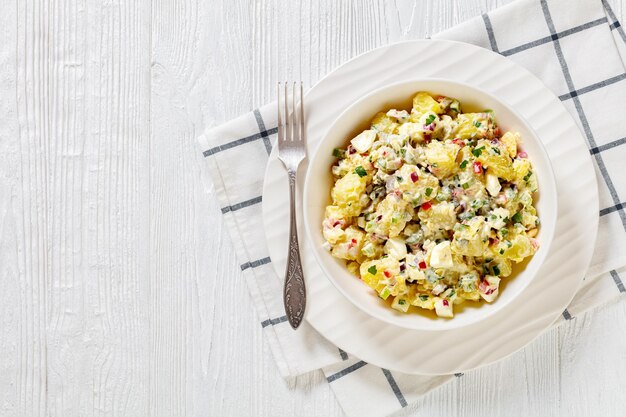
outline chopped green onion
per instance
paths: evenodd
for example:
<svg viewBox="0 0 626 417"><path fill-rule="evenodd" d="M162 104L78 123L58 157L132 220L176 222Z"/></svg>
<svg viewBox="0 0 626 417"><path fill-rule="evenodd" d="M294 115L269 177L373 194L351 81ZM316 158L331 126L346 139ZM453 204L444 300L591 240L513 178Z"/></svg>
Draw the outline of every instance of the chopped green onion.
<svg viewBox="0 0 626 417"><path fill-rule="evenodd" d="M492 149L494 153L499 154L497 155L501 155L500 149L496 147L493 147Z"/></svg>
<svg viewBox="0 0 626 417"><path fill-rule="evenodd" d="M383 300L386 300L389 296L391 293L391 292L388 287L386 287L381 291L380 296Z"/></svg>
<svg viewBox="0 0 626 417"><path fill-rule="evenodd" d="M372 275L376 275L377 273L377 269L375 265L372 266L368 268L368 272Z"/></svg>
<svg viewBox="0 0 626 417"><path fill-rule="evenodd" d="M432 114L425 120L425 124L428 125L429 125L435 121L436 116L433 114Z"/></svg>
<svg viewBox="0 0 626 417"><path fill-rule="evenodd" d="M500 255L503 255L505 251L504 249L500 249L499 252Z"/></svg>
<svg viewBox="0 0 626 417"><path fill-rule="evenodd" d="M499 276L501 271L500 270L498 266L496 265L494 265L493 268L493 272L495 276Z"/></svg>
<svg viewBox="0 0 626 417"><path fill-rule="evenodd" d="M403 180L404 179L400 176L396 176L396 178L398 182L402 182Z"/></svg>
<svg viewBox="0 0 626 417"><path fill-rule="evenodd" d="M468 189L469 187L469 182L465 182L467 183L464 183L461 185L463 189Z"/></svg>
<svg viewBox="0 0 626 417"><path fill-rule="evenodd" d="M523 178L524 181L528 181L532 174L533 174L532 171L533 170L529 170L528 172Z"/></svg>
<svg viewBox="0 0 626 417"><path fill-rule="evenodd" d="M500 230L501 235L504 237L508 235L508 229L504 228Z"/></svg>
<svg viewBox="0 0 626 417"><path fill-rule="evenodd" d="M517 212L516 214L512 216L511 221L512 219L513 223L521 223L522 221L522 216L521 212Z"/></svg>
<svg viewBox="0 0 626 417"><path fill-rule="evenodd" d="M474 156L478 157L480 156L482 152L485 148L486 147L482 146L477 148L476 148L471 151Z"/></svg>
<svg viewBox="0 0 626 417"><path fill-rule="evenodd" d="M405 304L405 300L404 299L400 299L398 302L399 305L403 305Z"/></svg>
<svg viewBox="0 0 626 417"><path fill-rule="evenodd" d="M467 211L462 213L458 216L460 220L466 220L475 217L475 214L470 211Z"/></svg>
<svg viewBox="0 0 626 417"><path fill-rule="evenodd" d="M336 148L334 149L333 150L332 155L337 158L342 159L345 157L345 151L341 149L337 148Z"/></svg>
<svg viewBox="0 0 626 417"><path fill-rule="evenodd" d="M482 122L474 121L474 123L473 123L476 128L480 128L482 124L480 123Z"/></svg>
<svg viewBox="0 0 626 417"><path fill-rule="evenodd" d="M433 190L432 188L426 188L425 192L426 196L430 196Z"/></svg>
<svg viewBox="0 0 626 417"><path fill-rule="evenodd" d="M367 173L363 167L361 166L357 166L354 171L355 173L359 175L359 177L363 177L367 175Z"/></svg>
<svg viewBox="0 0 626 417"><path fill-rule="evenodd" d="M427 295L419 295L419 297L421 301L425 301L429 299L429 296Z"/></svg>
<svg viewBox="0 0 626 417"><path fill-rule="evenodd" d="M467 166L468 162L467 160L463 160L460 165L460 168L463 169Z"/></svg>

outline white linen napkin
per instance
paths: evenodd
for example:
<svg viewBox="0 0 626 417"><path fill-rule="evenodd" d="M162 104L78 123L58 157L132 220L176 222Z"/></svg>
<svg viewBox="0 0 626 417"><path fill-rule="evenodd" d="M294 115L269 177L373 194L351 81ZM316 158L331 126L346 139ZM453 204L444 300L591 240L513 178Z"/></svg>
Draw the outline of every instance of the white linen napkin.
<svg viewBox="0 0 626 417"><path fill-rule="evenodd" d="M533 72L561 99L579 125L586 138L595 165L600 195L599 230L594 256L581 288L556 325L625 293L626 267L626 169L623 164L626 156L626 127L622 114L626 104L626 35L606 0L578 2L567 0L519 0L432 37L462 41L490 49L508 57ZM406 375L379 368L352 357L331 344L306 323L297 331L292 330L286 320L282 304L282 278L274 274L263 234L260 204L265 167L276 136L275 104L270 104L218 127L208 129L199 139L222 210L264 332L280 371L285 378L321 368L348 417L384 416L400 409L455 376L424 376Z"/></svg>

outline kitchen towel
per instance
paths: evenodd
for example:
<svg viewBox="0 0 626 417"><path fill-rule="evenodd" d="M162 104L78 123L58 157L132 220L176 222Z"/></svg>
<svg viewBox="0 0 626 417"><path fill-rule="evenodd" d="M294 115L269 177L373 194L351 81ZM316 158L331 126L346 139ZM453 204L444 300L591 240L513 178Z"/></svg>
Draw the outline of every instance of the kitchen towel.
<svg viewBox="0 0 626 417"><path fill-rule="evenodd" d="M607 1L535 0L518 0L432 37L462 41L495 51L525 67L542 80L562 101L577 122L587 141L595 166L600 196L599 233L591 266L576 296L555 325L615 298L625 293L626 267L626 169L623 165L626 155L626 128L622 114L626 104L626 35ZM282 375L288 378L318 369L322 369L342 408L348 417L385 416L407 406L429 391L454 378L462 378L462 375L426 376L407 375L370 365L332 345L305 322L298 331L293 331L286 320L282 304L282 276L277 276L269 258L263 232L260 205L265 168L276 136L275 102L218 127L208 129L198 138L229 231L263 331Z"/></svg>

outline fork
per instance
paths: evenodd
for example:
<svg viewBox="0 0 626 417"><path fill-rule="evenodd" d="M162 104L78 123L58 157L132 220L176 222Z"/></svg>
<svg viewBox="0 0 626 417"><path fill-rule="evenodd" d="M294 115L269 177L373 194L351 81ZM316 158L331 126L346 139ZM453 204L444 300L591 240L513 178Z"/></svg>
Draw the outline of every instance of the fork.
<svg viewBox="0 0 626 417"><path fill-rule="evenodd" d="M278 83L278 157L287 171L289 179L290 212L289 243L288 255L283 293L283 298L286 314L289 322L293 329L297 329L301 323L303 318L306 304L306 291L299 249L297 229L295 200L296 196L296 177L298 166L306 156L305 141L303 91L302 82L297 89L297 83L293 82L291 106L289 102L289 85ZM281 95L283 99L281 104Z"/></svg>

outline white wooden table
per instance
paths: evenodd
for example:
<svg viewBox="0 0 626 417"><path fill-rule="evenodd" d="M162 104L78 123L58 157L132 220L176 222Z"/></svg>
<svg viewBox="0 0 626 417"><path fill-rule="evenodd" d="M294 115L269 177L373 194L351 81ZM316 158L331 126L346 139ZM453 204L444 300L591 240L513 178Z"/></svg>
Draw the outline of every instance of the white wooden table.
<svg viewBox="0 0 626 417"><path fill-rule="evenodd" d="M490 0L356 1L194 0L52 0L3 1L0 24L0 416L339 416L343 414L320 373L285 382L279 377L252 308L232 301L248 296L209 184L205 189L203 161L194 138L204 126L215 125L273 99L276 80L301 78L309 86L345 59L384 43L426 36L509 1ZM623 416L624 376L626 372L626 303L622 301L570 321L501 363L470 373L424 398L403 414L421 416ZM610 0L624 22L626 0Z"/></svg>

